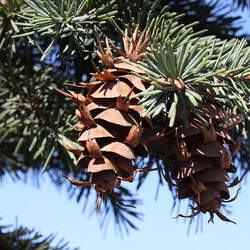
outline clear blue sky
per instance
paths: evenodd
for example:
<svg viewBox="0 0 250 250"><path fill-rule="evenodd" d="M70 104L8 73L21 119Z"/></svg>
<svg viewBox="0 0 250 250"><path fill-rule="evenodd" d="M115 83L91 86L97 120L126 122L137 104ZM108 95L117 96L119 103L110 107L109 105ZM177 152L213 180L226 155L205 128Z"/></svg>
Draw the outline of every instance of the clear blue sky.
<svg viewBox="0 0 250 250"><path fill-rule="evenodd" d="M63 237L69 241L72 247L78 246L82 250L96 249L109 250L136 250L140 249L149 250L155 249L196 250L210 250L225 249L229 250L242 249L247 249L249 246L249 228L250 222L249 209L250 185L244 185L238 199L233 203L232 208L233 213L229 217L238 223L238 225L222 222L217 218L214 224L207 224L207 215L204 216L203 232L195 234L193 229L191 234L187 237L187 224L184 224L182 220L177 221L171 218L176 214L170 215L170 210L172 203L170 193L166 186L160 190L160 195L157 202L154 201L155 193L155 178L153 172L148 181L138 194L139 197L143 199L143 205L136 208L145 214L143 221L138 223L140 231L131 231L129 235L122 238L117 236L112 229L112 224L110 224L110 229L104 238L102 231L99 228L97 221L98 215L88 218L88 213L82 215L82 204L77 204L72 200L68 200L65 190L58 191L50 182L47 177L42 184L40 189L34 188L29 181L25 186L20 182L14 183L9 179L5 179L0 190L0 201L1 199L0 214L3 219L1 223L15 224L16 216L18 217L18 224L22 224L31 228L35 228L45 235L52 233L58 233L58 238ZM234 189L231 193L235 193Z"/></svg>
<svg viewBox="0 0 250 250"><path fill-rule="evenodd" d="M22 182L13 183L9 178L5 178L0 188L0 199L1 203L0 210L1 224L15 224L17 216L19 225L25 225L31 228L35 228L45 235L52 233L58 233L58 240L62 237L69 241L71 247L80 247L81 250L95 250L99 249L106 250L136 250L140 249L149 250L157 249L194 250L210 250L225 249L229 250L242 249L249 249L249 231L250 219L249 210L250 184L244 185L237 200L231 204L233 213L229 217L238 223L238 225L222 222L218 219L215 220L215 224L206 224L207 216L204 216L203 232L196 234L194 232L194 226L191 235L187 236L187 226L181 219L178 221L172 218L175 214L171 215L170 211L172 204L171 196L166 186L161 189L158 201L154 201L156 186L153 172L150 177L137 196L143 200L143 205L138 206L137 209L145 214L143 221L138 221L139 231L131 231L129 235L122 238L116 235L112 229L112 221L109 230L105 238L97 223L98 215L88 218L89 213L82 214L82 208L83 204L78 204L73 200L69 200L65 190L59 190L55 188L45 174L44 180L39 189L33 187L30 180L25 186ZM249 13L245 13L245 19L249 20L244 25L244 30L249 33L250 22ZM232 190L233 194L237 190Z"/></svg>

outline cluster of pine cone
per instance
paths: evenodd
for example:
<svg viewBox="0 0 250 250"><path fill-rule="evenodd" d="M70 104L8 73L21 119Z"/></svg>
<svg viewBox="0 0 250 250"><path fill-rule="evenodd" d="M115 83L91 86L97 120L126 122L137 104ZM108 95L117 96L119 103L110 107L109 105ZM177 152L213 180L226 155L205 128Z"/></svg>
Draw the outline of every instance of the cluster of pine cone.
<svg viewBox="0 0 250 250"><path fill-rule="evenodd" d="M77 105L76 114L78 121L75 128L79 133L78 143L85 149L80 150L68 145L63 145L66 149L75 153L78 157L77 164L78 168L86 168L92 175L91 181L81 182L65 176L73 185L84 186L92 185L102 198L108 193L112 194L115 188L119 188L121 181L133 181L136 171L145 171L141 169L134 169L133 160L137 157L147 157L148 153L146 142L156 144L163 148L164 153L162 157L169 169L172 179L177 187L179 199L190 198L195 202L194 212L189 218L201 212L209 212L212 220L215 213L221 220L230 221L219 210L223 201L231 201L228 189L230 180L229 173L235 173L236 169L232 162L232 158L237 152L240 146L239 141L235 142L228 132L242 121L242 117L234 114L236 110L226 111L220 103L214 100L204 100L197 110L209 125L205 125L190 114L188 120L188 127L184 127L180 119L176 119L174 126L155 136L153 140L145 137L144 130L152 130L152 119L144 115L144 108L139 102L141 98L133 96L147 89L150 83L131 73L136 72L142 73L140 69L126 62L129 61L133 63L143 60L142 54L147 50L147 44L149 40L149 32L145 30L139 37L137 28L130 39L127 30L125 32L123 42L124 52L106 39L106 50L104 51L99 40L99 47L98 56L105 65L105 69L94 74L95 82L85 83L79 85L86 90L88 95L84 96L71 91L65 92L57 90L74 101ZM112 50L119 56L113 56Z"/></svg>

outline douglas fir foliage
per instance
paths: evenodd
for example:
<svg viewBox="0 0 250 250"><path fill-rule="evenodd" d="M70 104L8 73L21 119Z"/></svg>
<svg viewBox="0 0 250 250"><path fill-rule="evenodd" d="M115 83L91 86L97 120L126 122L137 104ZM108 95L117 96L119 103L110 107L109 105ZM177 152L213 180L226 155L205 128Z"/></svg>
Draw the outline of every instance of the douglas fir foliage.
<svg viewBox="0 0 250 250"><path fill-rule="evenodd" d="M44 169L56 185L66 183L59 173L79 188L68 186L69 194L79 201L84 197L86 202L93 189L98 195L97 210L103 200L105 210L102 221L108 221L112 213L117 226L136 228L129 218L139 218L139 209L133 210L123 205L134 206L139 202L126 187L122 185L123 181L135 182L139 189L151 170L158 171L160 185L165 179L176 199L188 199L193 210L189 218L199 213L209 213L211 222L215 214L223 220L230 221L221 210L227 202L234 200L229 193L229 188L237 185L240 180L236 175L243 176L249 169L249 154L250 56L250 50L245 40L232 39L240 28L234 23L239 17L228 17L226 13L216 12L220 6L219 1L182 0L178 1L130 0L0 0L0 177L10 174L14 179L25 177L30 169L38 176L40 169ZM248 1L235 0L236 5L245 7ZM80 84L68 84L66 91L63 82L76 82ZM73 104L65 101L64 95L72 100ZM80 83L82 77L86 78L86 83Z"/></svg>
<svg viewBox="0 0 250 250"><path fill-rule="evenodd" d="M0 235L1 249L8 250L17 250L15 249L22 250L28 249L37 250L45 249L48 250L76 250L79 248L75 248L73 249L68 247L68 243L66 243L61 240L58 244L54 244L52 243L55 239L55 235L50 235L46 237L44 237L39 233L34 230L31 230L25 227L20 226L15 228L9 225L0 225Z"/></svg>

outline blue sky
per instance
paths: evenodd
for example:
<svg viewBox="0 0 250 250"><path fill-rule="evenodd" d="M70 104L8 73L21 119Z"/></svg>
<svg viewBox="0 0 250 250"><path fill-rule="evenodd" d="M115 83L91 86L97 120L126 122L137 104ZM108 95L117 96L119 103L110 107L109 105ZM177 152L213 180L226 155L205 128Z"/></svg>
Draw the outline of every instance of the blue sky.
<svg viewBox="0 0 250 250"><path fill-rule="evenodd" d="M249 229L250 221L249 210L250 185L244 185L237 200L232 203L231 209L233 212L229 217L238 223L238 225L222 222L218 219L215 220L215 224L207 224L207 215L203 216L203 232L195 234L193 227L189 236L187 234L187 225L181 219L177 220L172 218L177 213L170 214L172 203L171 195L166 186L161 188L159 197L157 201L154 200L156 187L154 172L137 195L143 200L143 204L137 207L139 211L144 213L143 221L138 221L139 231L131 231L129 235L122 238L114 233L112 221L105 238L97 223L98 218L97 214L88 219L88 211L83 215L82 210L83 204L78 204L73 200L68 199L65 190L58 190L45 175L40 188L35 188L29 180L27 184L20 182L13 183L10 178L5 178L0 188L0 197L1 203L0 210L1 224L15 224L17 219L19 225L25 225L31 228L35 228L40 231L44 236L52 233L58 233L58 240L62 237L69 242L71 247L78 247L82 250L96 249L109 250L117 249L118 250L136 250L140 249L149 250L155 249L196 250L210 250L225 249L229 250L242 249L246 249L249 245L250 230ZM244 23L244 30L249 33L248 28L250 24L249 12L245 12L244 19L249 21ZM235 195L235 189L231 191Z"/></svg>
<svg viewBox="0 0 250 250"><path fill-rule="evenodd" d="M70 242L70 246L74 247L78 247L82 250L96 249L109 250L117 249L122 250L128 249L132 250L145 249L143 250L162 249L171 249L180 250L184 248L187 250L213 250L222 249L233 250L237 248L244 249L249 245L249 226L250 222L249 209L250 185L244 185L237 200L232 205L230 218L238 223L238 225L222 222L218 219L215 220L215 224L207 224L207 215L203 216L203 231L195 235L193 227L189 236L187 234L187 226L182 219L177 220L172 218L176 215L176 210L171 216L170 211L172 204L171 196L167 186L160 189L160 194L157 201L154 200L155 194L155 174L151 172L151 176L141 190L138 195L143 200L143 204L135 208L144 213L144 220L138 223L139 231L130 231L130 234L122 238L115 234L112 222L105 237L97 224L98 214L88 218L88 212L82 215L82 204L78 204L74 201L68 199L65 190L58 190L45 175L45 180L39 189L33 187L30 180L26 185L20 182L13 183L10 179L6 178L0 190L0 195L1 203L0 214L3 219L1 223L14 224L18 217L18 225L22 224L31 228L35 228L45 235L52 233L58 233L58 238L63 237ZM231 190L234 195L236 190Z"/></svg>

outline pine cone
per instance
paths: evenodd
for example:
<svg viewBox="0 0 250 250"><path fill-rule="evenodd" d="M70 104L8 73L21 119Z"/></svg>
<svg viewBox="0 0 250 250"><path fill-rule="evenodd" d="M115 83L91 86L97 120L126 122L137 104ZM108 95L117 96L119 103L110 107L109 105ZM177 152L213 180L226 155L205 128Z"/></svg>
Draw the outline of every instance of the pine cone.
<svg viewBox="0 0 250 250"><path fill-rule="evenodd" d="M190 198L198 205L194 209L194 213L190 216L179 215L185 217L192 217L201 212L205 213L210 212L210 220L213 221L214 213L223 220L232 222L218 211L224 201L230 202L229 185L225 184L231 181L228 173L236 173L236 168L232 162L232 158L237 152L240 146L240 141L235 142L230 135L229 131L242 121L243 117L241 115L233 116L234 110L229 112L225 111L219 103L208 101L200 106L204 107L197 110L208 122L210 126L205 126L198 120L190 116L189 121L189 127L185 129L181 122L177 122L175 128L171 130L163 136L166 146L166 153L164 157L165 161L171 168L171 177L177 182L178 195L179 199Z"/></svg>
<svg viewBox="0 0 250 250"><path fill-rule="evenodd" d="M148 153L143 137L143 129L150 126L150 119L146 117L142 117L144 111L143 107L139 104L139 98L132 98L130 97L146 89L146 83L138 77L130 73L130 69L137 69L126 62L121 61L125 59L135 62L142 59L141 55L146 49L148 38L148 32L144 31L136 42L137 28L130 40L128 37L128 30L125 31L124 40L124 52L112 44L112 48L120 55L114 58L110 48L109 42L106 38L107 49L104 53L99 40L99 49L98 54L100 58L106 65L106 69L92 75L97 79L97 83L90 83L82 85L88 92L86 98L71 91L68 93L58 90L63 94L71 98L77 104L76 115L79 122L75 129L80 132L78 143L85 148L79 155L77 162L78 168L87 168L88 172L92 173L92 178L90 182L98 193L103 194L107 193L111 194L114 188L119 187L121 180L132 182L135 170L132 162L137 156L146 157ZM86 182L79 182L67 177L73 184L80 186L85 186Z"/></svg>

